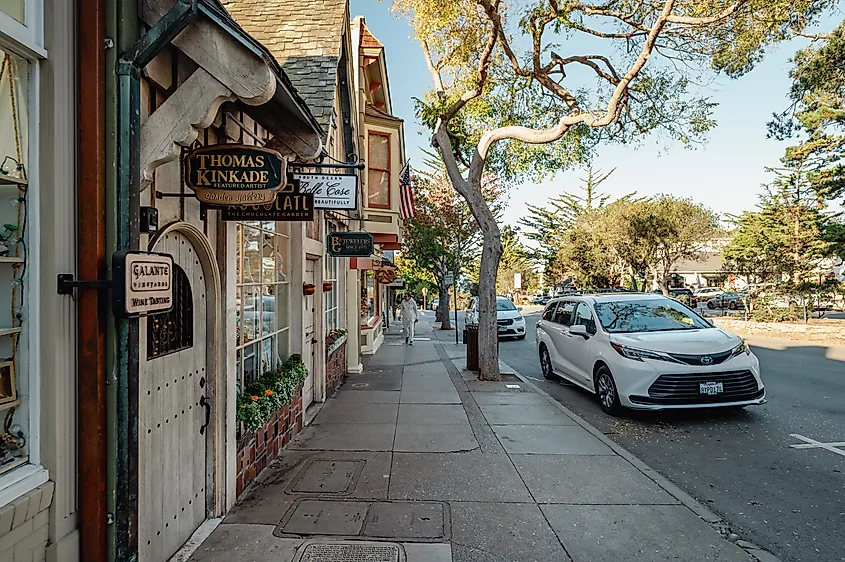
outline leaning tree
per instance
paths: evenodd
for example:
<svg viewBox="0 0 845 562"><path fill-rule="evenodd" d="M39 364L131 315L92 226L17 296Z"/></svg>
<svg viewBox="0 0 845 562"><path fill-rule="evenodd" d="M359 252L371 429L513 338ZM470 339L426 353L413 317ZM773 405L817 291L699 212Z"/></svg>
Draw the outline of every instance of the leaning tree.
<svg viewBox="0 0 845 562"><path fill-rule="evenodd" d="M838 0L524 0L516 3L497 0L394 0L394 9L407 15L421 44L435 88L418 103L418 117L433 130L432 144L439 150L454 188L465 198L482 231L483 243L479 289L479 344L481 352L479 379L499 379L496 322L495 282L502 249L499 226L479 190L484 172L494 170L498 176L516 181L540 177L589 158L597 142L630 141L657 130L686 144L698 142L714 124L710 117L714 104L699 92L700 80L710 69L737 77L753 67L767 45L802 31Z"/></svg>

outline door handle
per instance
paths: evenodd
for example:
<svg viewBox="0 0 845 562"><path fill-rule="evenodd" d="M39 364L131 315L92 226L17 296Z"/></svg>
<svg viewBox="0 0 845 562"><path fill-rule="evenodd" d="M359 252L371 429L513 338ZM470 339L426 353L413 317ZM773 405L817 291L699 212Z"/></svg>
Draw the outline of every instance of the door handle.
<svg viewBox="0 0 845 562"><path fill-rule="evenodd" d="M211 406L205 395L200 397L200 405L205 408L205 421L203 425L200 429L200 434L203 435L205 431L209 424L210 420Z"/></svg>

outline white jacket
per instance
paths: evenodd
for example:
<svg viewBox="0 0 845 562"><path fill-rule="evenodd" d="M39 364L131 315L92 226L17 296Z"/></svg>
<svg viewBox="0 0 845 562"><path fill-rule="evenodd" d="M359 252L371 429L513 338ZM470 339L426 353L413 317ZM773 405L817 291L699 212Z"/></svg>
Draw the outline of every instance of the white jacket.
<svg viewBox="0 0 845 562"><path fill-rule="evenodd" d="M416 301L413 299L405 300L404 297L401 301L401 313L402 319L404 323L412 323L418 320L418 310Z"/></svg>

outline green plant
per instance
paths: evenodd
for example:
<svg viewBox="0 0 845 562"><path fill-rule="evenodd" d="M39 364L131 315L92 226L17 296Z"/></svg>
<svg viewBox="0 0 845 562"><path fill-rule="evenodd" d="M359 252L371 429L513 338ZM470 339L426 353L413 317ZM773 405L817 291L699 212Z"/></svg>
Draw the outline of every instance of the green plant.
<svg viewBox="0 0 845 562"><path fill-rule="evenodd" d="M307 375L307 370L300 355L296 354L287 359L277 368L266 372L237 396L237 420L244 423L244 427L247 432L253 432L265 424L274 413L293 400L300 387Z"/></svg>
<svg viewBox="0 0 845 562"><path fill-rule="evenodd" d="M327 335L325 339L325 344L327 350L331 348L334 344L347 334L347 331L344 329L332 329Z"/></svg>

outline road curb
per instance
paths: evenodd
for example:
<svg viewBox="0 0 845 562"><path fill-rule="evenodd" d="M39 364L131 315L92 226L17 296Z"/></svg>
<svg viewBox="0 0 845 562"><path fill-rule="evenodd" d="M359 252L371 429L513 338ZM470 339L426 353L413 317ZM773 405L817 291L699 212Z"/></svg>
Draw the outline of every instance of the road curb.
<svg viewBox="0 0 845 562"><path fill-rule="evenodd" d="M647 477L712 527L727 540L728 531L723 519L656 471L575 413L559 402L546 392L533 383L530 379L500 359L500 364L512 373L535 392L544 397L558 409L628 462ZM734 543L759 562L782 562L778 557L768 551L748 541L740 540Z"/></svg>

